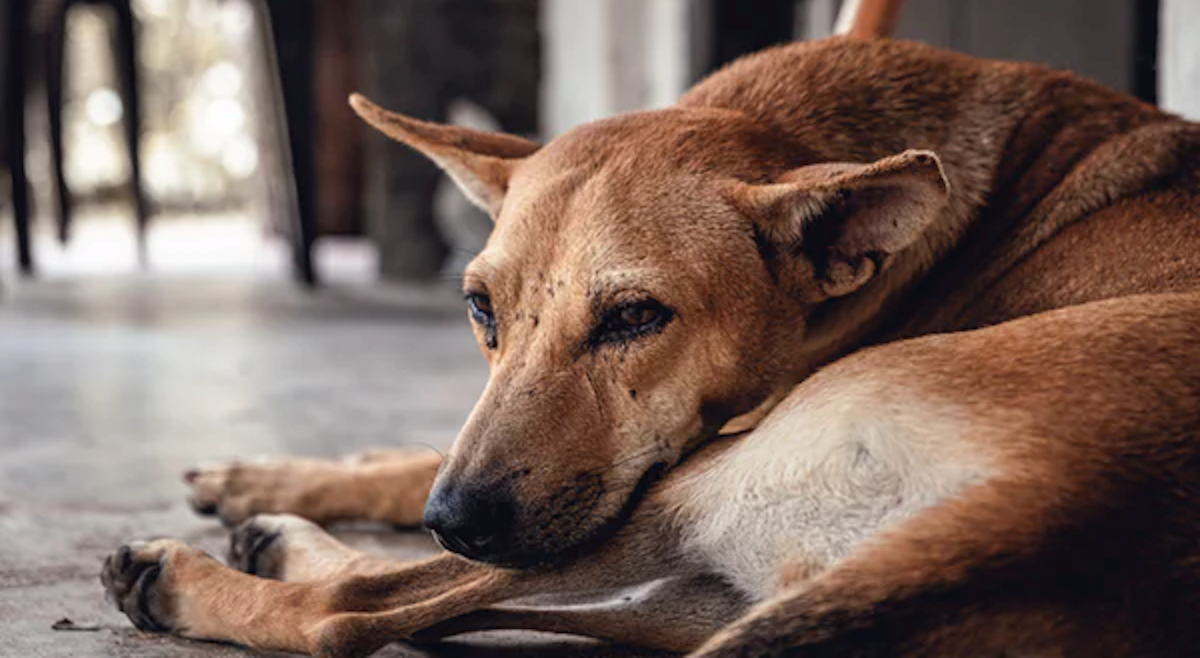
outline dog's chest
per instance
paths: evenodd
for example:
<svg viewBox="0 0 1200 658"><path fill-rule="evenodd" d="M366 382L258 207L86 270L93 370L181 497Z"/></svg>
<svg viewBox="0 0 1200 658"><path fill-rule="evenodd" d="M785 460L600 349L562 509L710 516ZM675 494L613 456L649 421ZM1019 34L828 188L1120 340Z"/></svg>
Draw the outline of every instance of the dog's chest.
<svg viewBox="0 0 1200 658"><path fill-rule="evenodd" d="M840 404L799 404L781 410L702 472L690 474L672 492L683 548L688 555L756 599L770 597L781 585L812 577L851 553L863 540L982 479L984 471L982 464L946 458L949 452L937 446L943 439L956 440L953 429L933 421L923 434L915 432L907 411L896 416L883 407L866 411L860 406Z"/></svg>

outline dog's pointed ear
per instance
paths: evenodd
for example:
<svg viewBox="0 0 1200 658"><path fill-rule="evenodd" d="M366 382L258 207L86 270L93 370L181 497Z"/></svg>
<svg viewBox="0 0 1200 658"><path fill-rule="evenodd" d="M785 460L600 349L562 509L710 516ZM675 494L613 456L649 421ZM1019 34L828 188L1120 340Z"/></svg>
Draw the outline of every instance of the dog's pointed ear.
<svg viewBox="0 0 1200 658"><path fill-rule="evenodd" d="M450 175L471 201L489 213L494 219L498 216L513 170L520 161L532 154L540 147L537 143L511 135L478 131L456 126L442 125L420 121L379 107L359 94L351 94L349 101L355 112L369 124L389 137L422 153Z"/></svg>
<svg viewBox="0 0 1200 658"><path fill-rule="evenodd" d="M770 260L790 262L773 264L795 271L797 261L803 256L806 272L810 265L819 298L839 297L856 291L887 266L892 256L912 244L939 215L949 199L949 184L937 156L931 151L911 150L867 164L829 163L807 166L787 172L776 183L735 185L731 201L753 222L760 248Z"/></svg>

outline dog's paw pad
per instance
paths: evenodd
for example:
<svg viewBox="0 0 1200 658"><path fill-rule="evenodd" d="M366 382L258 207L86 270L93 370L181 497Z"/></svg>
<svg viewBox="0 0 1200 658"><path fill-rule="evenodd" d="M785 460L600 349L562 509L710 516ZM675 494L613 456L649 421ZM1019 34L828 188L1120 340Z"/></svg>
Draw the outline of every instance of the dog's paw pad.
<svg viewBox="0 0 1200 658"><path fill-rule="evenodd" d="M101 573L101 581L105 589L106 598L128 617L137 628L144 631L167 632L174 630L175 605L166 574L169 568L169 541L135 542L122 546L106 558Z"/></svg>

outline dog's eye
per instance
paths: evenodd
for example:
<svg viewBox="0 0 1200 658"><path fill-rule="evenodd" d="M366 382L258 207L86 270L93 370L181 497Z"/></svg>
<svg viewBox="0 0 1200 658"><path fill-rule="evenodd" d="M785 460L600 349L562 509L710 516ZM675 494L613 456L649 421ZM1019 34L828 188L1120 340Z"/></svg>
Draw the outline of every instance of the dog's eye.
<svg viewBox="0 0 1200 658"><path fill-rule="evenodd" d="M644 302L620 308L618 318L623 325L629 328L638 328L652 323L656 321L663 310L661 306L645 303Z"/></svg>
<svg viewBox="0 0 1200 658"><path fill-rule="evenodd" d="M485 341L488 347L494 349L496 345L496 320L491 300L488 295L479 293L467 293L466 300L471 319L483 328L485 333Z"/></svg>
<svg viewBox="0 0 1200 658"><path fill-rule="evenodd" d="M470 293L466 295L466 299L469 311L473 320L481 324L493 324L495 319L490 296L483 294Z"/></svg>
<svg viewBox="0 0 1200 658"><path fill-rule="evenodd" d="M649 299L616 306L607 312L593 332L590 341L594 345L626 341L661 330L673 316L673 311L655 300Z"/></svg>

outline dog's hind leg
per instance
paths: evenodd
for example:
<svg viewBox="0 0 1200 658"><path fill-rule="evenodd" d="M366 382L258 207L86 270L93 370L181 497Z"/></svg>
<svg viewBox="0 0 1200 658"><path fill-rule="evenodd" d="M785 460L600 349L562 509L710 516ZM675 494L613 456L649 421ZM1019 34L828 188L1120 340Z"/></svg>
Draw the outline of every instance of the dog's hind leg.
<svg viewBox="0 0 1200 658"><path fill-rule="evenodd" d="M851 383L853 373L870 374L876 397L901 385L920 392L919 402L905 402L917 429L896 445L916 446L933 438L934 417L958 417L963 423L932 454L908 453L921 462L953 466L955 444L960 455L993 452L986 479L886 527L809 581L784 589L707 643L695 657L716 658L781 656L818 657L1053 655L1101 657L1192 655L1200 644L1196 562L1196 509L1200 435L1200 343L1196 336L1200 296L1164 295L1101 302L1048 313L973 332L928 337L878 348L843 360L806 382L832 393L846 392L828 381ZM860 437L883 431L863 420L862 408L853 406ZM799 406L794 427L812 421Z"/></svg>
<svg viewBox="0 0 1200 658"><path fill-rule="evenodd" d="M884 657L1040 654L1043 649L1062 646L1063 635L1081 622L1068 607L1058 608L1047 595L1067 584L1070 561L1090 563L1107 559L1102 555L1045 554L1048 547L1062 540L1062 511L1071 494L1040 484L1041 474L1022 481L992 482L975 487L958 498L935 507L871 541L856 553L809 581L785 589L712 638L691 658L802 656L806 658L851 656Z"/></svg>
<svg viewBox="0 0 1200 658"><path fill-rule="evenodd" d="M239 462L190 470L183 476L190 489L189 502L198 513L218 516L226 525L236 525L257 514L292 514L320 523L348 520L366 520L411 527L420 523L426 498L441 462L441 456L432 450L415 449L374 450L338 461L291 458L273 461Z"/></svg>

